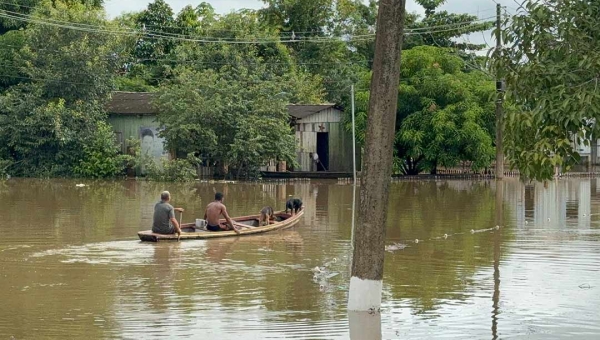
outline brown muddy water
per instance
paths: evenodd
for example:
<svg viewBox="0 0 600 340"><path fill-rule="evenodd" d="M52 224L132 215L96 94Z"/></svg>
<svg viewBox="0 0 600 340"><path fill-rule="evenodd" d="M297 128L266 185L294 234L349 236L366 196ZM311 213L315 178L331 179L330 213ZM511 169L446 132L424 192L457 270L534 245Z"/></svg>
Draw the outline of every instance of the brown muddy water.
<svg viewBox="0 0 600 340"><path fill-rule="evenodd" d="M373 338L364 334L363 318L349 318L346 311L351 230L352 186L328 182L303 182L296 184L165 184L134 182L83 182L89 186L78 188L75 181L39 180L11 180L0 183L0 339L142 339L175 338L231 339L348 339ZM509 179L496 189L495 182L450 181L393 183L391 190L381 326L383 339L495 339L516 338L539 339L600 339L600 187L596 180L562 180L548 185L527 186ZM150 227L153 205L164 188L172 192L175 205L186 209L183 218L187 223L202 215L215 190L224 192L231 216L257 213L264 204L282 209L288 195L302 196L307 210L300 224L291 230L243 238L151 244L138 242L136 232ZM312 267L326 266L325 272L314 277Z"/></svg>

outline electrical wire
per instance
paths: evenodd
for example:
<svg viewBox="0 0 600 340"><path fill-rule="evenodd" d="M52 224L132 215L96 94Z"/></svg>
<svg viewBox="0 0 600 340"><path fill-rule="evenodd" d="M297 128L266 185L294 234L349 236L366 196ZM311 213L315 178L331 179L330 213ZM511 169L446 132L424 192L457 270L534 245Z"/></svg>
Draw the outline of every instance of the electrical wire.
<svg viewBox="0 0 600 340"><path fill-rule="evenodd" d="M116 35L135 36L141 36L151 38L157 38L178 41L182 41L204 43L222 43L241 44L280 43L318 42L341 41L345 42L370 40L375 37L375 33L360 35L349 35L342 37L300 37L297 39L292 39L282 40L277 37L269 37L268 40L261 41L260 39L250 41L246 40L229 40L232 39L243 39L241 38L205 37L200 39L180 34L173 34L165 32L158 32L146 30L120 29L107 29L103 26L91 25L51 19L41 19L33 16L5 10L0 13L0 17L37 24L86 32L91 33L100 33ZM454 31L463 29L494 17L489 17L476 20L428 27L419 27L407 30L405 35L411 35L426 33L438 33Z"/></svg>

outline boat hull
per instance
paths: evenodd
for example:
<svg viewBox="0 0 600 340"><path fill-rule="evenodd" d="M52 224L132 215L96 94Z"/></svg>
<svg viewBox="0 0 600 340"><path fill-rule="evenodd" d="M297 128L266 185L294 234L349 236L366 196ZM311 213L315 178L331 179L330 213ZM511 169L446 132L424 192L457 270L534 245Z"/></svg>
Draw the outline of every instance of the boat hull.
<svg viewBox="0 0 600 340"><path fill-rule="evenodd" d="M207 239L229 237L236 237L252 235L290 228L296 225L304 213L303 208L295 216L281 212L275 214L276 222L267 226L258 226L260 215L255 215L232 218L235 224L242 229L239 234L234 231L210 232L211 231L195 230L195 223L182 224L182 232L180 240L190 240ZM178 238L176 234L166 235L153 233L151 230L137 232L141 241L148 242L177 241ZM223 225L227 222L224 219L219 222Z"/></svg>

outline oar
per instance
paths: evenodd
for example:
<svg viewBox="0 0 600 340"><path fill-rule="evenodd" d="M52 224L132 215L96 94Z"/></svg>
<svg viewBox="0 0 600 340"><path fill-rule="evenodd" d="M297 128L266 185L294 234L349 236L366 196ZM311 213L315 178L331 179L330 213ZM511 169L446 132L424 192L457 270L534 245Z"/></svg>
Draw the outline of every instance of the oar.
<svg viewBox="0 0 600 340"><path fill-rule="evenodd" d="M182 227L182 221L183 211L180 211L180 215L179 226L180 231L183 232ZM178 242L180 239L181 233L180 235L179 233L178 238Z"/></svg>
<svg viewBox="0 0 600 340"><path fill-rule="evenodd" d="M241 228L249 229L256 228L252 226L251 226L236 222L237 221L233 221L234 226L237 226Z"/></svg>

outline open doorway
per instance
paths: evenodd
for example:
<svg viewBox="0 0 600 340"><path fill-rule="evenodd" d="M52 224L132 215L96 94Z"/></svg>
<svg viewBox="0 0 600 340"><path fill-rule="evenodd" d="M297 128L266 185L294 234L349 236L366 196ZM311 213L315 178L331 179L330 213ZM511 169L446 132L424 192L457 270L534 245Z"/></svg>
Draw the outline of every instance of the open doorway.
<svg viewBox="0 0 600 340"><path fill-rule="evenodd" d="M317 166L317 171L328 171L329 167L329 133L325 132L317 132L317 153L319 157L320 162Z"/></svg>

